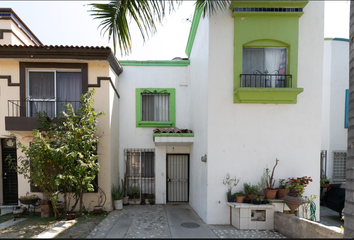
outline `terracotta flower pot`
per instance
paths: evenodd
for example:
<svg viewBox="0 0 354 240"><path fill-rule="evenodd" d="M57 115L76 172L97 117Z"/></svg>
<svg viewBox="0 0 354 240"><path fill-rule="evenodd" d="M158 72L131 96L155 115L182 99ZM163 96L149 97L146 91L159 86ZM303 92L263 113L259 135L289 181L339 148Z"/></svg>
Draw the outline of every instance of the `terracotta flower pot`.
<svg viewBox="0 0 354 240"><path fill-rule="evenodd" d="M264 190L266 199L275 199L276 194L278 190L274 189L266 189Z"/></svg>
<svg viewBox="0 0 354 240"><path fill-rule="evenodd" d="M287 195L284 197L284 201L291 211L293 212L303 203L303 199L300 197L298 197Z"/></svg>
<svg viewBox="0 0 354 240"><path fill-rule="evenodd" d="M243 203L244 197L245 196L236 196L236 202L241 203Z"/></svg>
<svg viewBox="0 0 354 240"><path fill-rule="evenodd" d="M246 196L249 200L253 200L254 198L252 194L246 194Z"/></svg>
<svg viewBox="0 0 354 240"><path fill-rule="evenodd" d="M281 188L276 189L278 190L276 194L276 198L278 199L282 199L289 193L289 189Z"/></svg>

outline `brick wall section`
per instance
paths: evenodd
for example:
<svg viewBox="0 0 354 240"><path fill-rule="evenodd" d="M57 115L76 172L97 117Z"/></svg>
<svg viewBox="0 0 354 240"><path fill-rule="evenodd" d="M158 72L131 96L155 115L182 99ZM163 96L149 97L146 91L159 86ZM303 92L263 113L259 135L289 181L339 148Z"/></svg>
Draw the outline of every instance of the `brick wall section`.
<svg viewBox="0 0 354 240"><path fill-rule="evenodd" d="M319 223L315 222L302 218L280 212L274 212L274 227L276 231L280 233L289 238L343 238L343 233L337 230Z"/></svg>

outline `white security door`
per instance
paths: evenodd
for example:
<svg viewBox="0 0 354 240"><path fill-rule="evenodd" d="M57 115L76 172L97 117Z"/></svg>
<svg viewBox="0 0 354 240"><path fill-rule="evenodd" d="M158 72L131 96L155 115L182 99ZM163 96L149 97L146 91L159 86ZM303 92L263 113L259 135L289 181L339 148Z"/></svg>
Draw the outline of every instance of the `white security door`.
<svg viewBox="0 0 354 240"><path fill-rule="evenodd" d="M167 202L189 202L189 155L167 155Z"/></svg>

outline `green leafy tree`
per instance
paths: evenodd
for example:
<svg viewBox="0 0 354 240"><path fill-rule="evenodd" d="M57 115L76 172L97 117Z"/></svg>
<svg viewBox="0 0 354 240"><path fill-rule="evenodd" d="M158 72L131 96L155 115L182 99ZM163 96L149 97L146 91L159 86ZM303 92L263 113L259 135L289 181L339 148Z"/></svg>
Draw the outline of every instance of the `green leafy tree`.
<svg viewBox="0 0 354 240"><path fill-rule="evenodd" d="M23 174L25 178L34 185L39 187L46 197L52 204L55 216L57 216L56 204L60 192L64 195L66 206L66 210L70 212L74 210L79 201L80 213L82 215L83 197L84 192L95 191L92 182L99 172L100 165L98 162L98 157L95 150L99 139L95 134L97 130L96 125L100 116L104 115L104 112L96 113L93 109L95 89L94 89L81 96L80 102L81 106L76 112L70 103L65 105L60 117L55 117L58 123L54 123L43 113L39 113L39 127L33 131L34 139L29 146L24 145L18 140L18 146L25 155L18 158L19 163L16 168L19 174ZM70 211L70 199L74 198L75 202Z"/></svg>
<svg viewBox="0 0 354 240"><path fill-rule="evenodd" d="M130 27L128 23L128 19L133 19L139 29L144 42L147 37L156 33L156 22L162 23L165 16L165 12L168 7L169 13L175 11L175 6L178 6L184 1L180 0L115 0L105 4L99 3L88 4L93 8L88 12L92 12L91 16L95 19L101 20L100 26L102 35L108 32L109 40L113 39L113 43L114 53L116 53L116 48L117 42L120 49L122 56L124 52L127 56L131 51L131 40ZM203 18L207 15L212 15L219 9L223 10L228 8L230 4L231 0L196 0L196 7L203 10Z"/></svg>

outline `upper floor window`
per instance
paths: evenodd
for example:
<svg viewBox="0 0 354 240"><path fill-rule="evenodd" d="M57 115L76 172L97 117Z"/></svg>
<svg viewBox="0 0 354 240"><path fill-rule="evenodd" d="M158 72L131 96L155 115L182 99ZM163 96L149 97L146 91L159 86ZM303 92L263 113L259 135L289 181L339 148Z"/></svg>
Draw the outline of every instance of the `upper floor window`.
<svg viewBox="0 0 354 240"><path fill-rule="evenodd" d="M137 117L136 126L139 127L175 127L175 89L167 88L169 89L136 89L136 119Z"/></svg>
<svg viewBox="0 0 354 240"><path fill-rule="evenodd" d="M141 111L142 121L169 121L170 119L170 94L142 94L141 101Z"/></svg>
<svg viewBox="0 0 354 240"><path fill-rule="evenodd" d="M272 88L276 87L281 88L287 87L289 84L289 80L286 75L287 61L287 48L243 48L242 71L242 87L254 87L259 88L268 87Z"/></svg>
<svg viewBox="0 0 354 240"><path fill-rule="evenodd" d="M59 113L63 110L62 105L63 104L71 103L76 111L79 107L79 103L82 92L82 81L81 72L62 71L54 70L28 70L28 87L27 91L28 105L28 117L35 117L37 112L45 112L50 118L60 114Z"/></svg>

